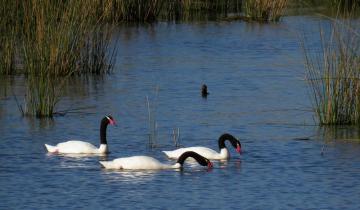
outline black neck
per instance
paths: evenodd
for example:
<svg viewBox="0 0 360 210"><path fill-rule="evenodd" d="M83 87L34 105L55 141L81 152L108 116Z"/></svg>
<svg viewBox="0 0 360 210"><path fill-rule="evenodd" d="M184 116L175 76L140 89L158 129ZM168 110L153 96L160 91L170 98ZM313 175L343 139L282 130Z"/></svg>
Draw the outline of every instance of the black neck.
<svg viewBox="0 0 360 210"><path fill-rule="evenodd" d="M107 144L106 133L107 126L108 124L108 120L105 118L103 118L101 122L100 129L100 144Z"/></svg>
<svg viewBox="0 0 360 210"><path fill-rule="evenodd" d="M192 151L187 151L189 152L184 152L178 159L177 163L181 164L182 165L183 165L185 160L189 157L191 157L195 159L200 165L207 166L209 161L205 158L197 153L196 153Z"/></svg>
<svg viewBox="0 0 360 210"><path fill-rule="evenodd" d="M226 147L225 142L227 140L229 140L234 147L236 148L238 143L238 140L233 136L231 134L226 133L222 135L221 135L218 140L219 148L220 149L221 149Z"/></svg>

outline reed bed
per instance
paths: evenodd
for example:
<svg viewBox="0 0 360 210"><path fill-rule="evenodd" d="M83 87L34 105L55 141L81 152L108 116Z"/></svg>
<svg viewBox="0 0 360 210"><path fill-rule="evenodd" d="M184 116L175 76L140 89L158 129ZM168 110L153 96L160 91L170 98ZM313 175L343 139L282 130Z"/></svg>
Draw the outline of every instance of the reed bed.
<svg viewBox="0 0 360 210"><path fill-rule="evenodd" d="M360 121L360 36L358 32L349 20L333 20L331 27L331 31L325 34L324 30L320 30L321 47L316 53L306 45L306 39L304 39L303 46L305 58L306 70L306 77L310 87L313 98L315 112L321 125L330 125L349 124L358 125Z"/></svg>
<svg viewBox="0 0 360 210"><path fill-rule="evenodd" d="M358 0L333 0L329 1L331 5L331 6L335 7L339 9L346 10L353 10L355 8L360 6L360 1Z"/></svg>
<svg viewBox="0 0 360 210"><path fill-rule="evenodd" d="M107 25L109 24L105 24L100 26L93 29L88 35L86 40L85 45L81 52L80 65L80 69L79 73L89 73L98 75L102 75L108 73L110 73L113 68L115 57L117 50L115 41L113 47L109 46L112 42L112 36L113 26Z"/></svg>
<svg viewBox="0 0 360 210"><path fill-rule="evenodd" d="M270 22L278 22L283 14L286 7L288 3L288 0L245 0L244 7L244 13L246 18L253 21Z"/></svg>
<svg viewBox="0 0 360 210"><path fill-rule="evenodd" d="M16 44L17 38L18 26L17 22L19 13L18 8L19 2L15 0L13 1L4 0L0 0L0 58L0 74L6 74L8 75L14 73L15 67L15 54Z"/></svg>
<svg viewBox="0 0 360 210"><path fill-rule="evenodd" d="M23 2L23 9L24 13L23 17L22 42L24 68L24 72L28 79L28 90L25 99L25 103L24 114L39 117L45 117L52 116L56 105L60 98L62 86L64 82L69 76L89 73L94 74L103 74L107 72L112 68L113 54L107 52L111 38L110 34L111 30L108 26L100 25L100 17L96 17L96 4L82 1L60 1L30 0Z"/></svg>
<svg viewBox="0 0 360 210"><path fill-rule="evenodd" d="M158 15L163 4L165 0L111 0L107 1L99 1L98 5L101 11L100 14L103 14L105 20L113 22L123 22L121 21L130 22L151 22L157 19Z"/></svg>
<svg viewBox="0 0 360 210"><path fill-rule="evenodd" d="M37 117L52 116L54 112L54 108L59 99L62 81L69 75L77 71L77 63L82 47L86 29L90 24L87 19L85 11L86 6L79 1L57 1L56 3L44 0L35 1L23 1L23 8L24 13L23 18L23 32L22 36L23 40L24 68L25 73L28 79L27 83L28 89L25 99L24 115L33 115Z"/></svg>
<svg viewBox="0 0 360 210"><path fill-rule="evenodd" d="M149 22L160 21L187 20L199 17L219 14L238 13L241 9L241 0L150 0L146 1L142 0L111 0L105 1L99 3L100 14L104 14L104 19L110 22L116 23L121 22Z"/></svg>
<svg viewBox="0 0 360 210"><path fill-rule="evenodd" d="M241 12L241 8L242 2L241 0L181 0L177 0L175 1L171 1L165 5L162 14L162 19L169 20L183 20L190 21L188 20L209 19L215 19L219 17L223 18L230 14L236 14Z"/></svg>

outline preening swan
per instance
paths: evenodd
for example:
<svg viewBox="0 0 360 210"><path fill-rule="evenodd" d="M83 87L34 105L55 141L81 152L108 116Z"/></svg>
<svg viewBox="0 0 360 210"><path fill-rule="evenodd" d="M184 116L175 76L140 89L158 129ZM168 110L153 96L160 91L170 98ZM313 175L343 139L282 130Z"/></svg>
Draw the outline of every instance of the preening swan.
<svg viewBox="0 0 360 210"><path fill-rule="evenodd" d="M168 158L175 159L179 157L182 154L187 151L193 151L199 154L208 159L213 160L223 160L228 159L230 158L230 154L228 150L225 145L225 140L229 140L238 153L241 153L241 145L239 140L238 140L233 136L231 134L225 133L220 136L218 140L219 150L220 148L220 153L217 152L211 149L206 147L202 147L198 146L194 147L181 148L176 150L170 151L163 151L167 156Z"/></svg>
<svg viewBox="0 0 360 210"><path fill-rule="evenodd" d="M148 170L171 169L175 169L182 168L183 165L185 160L189 157L191 157L195 159L199 164L203 166L207 166L210 168L212 167L212 163L206 158L194 152L189 151L182 154L178 159L176 163L172 165L168 164L164 164L157 160L157 159L147 156L135 156L122 158L118 158L111 161L100 161L100 163L104 168L109 169L116 169L137 170Z"/></svg>
<svg viewBox="0 0 360 210"><path fill-rule="evenodd" d="M55 146L50 146L52 145L45 144L45 146L48 152L52 153L73 154L104 154L108 152L108 148L107 144L106 133L107 126L108 124L112 125L116 125L116 123L112 116L109 115L104 117L101 121L100 128L100 147L98 148L91 144L87 142L75 140L66 141L66 142L59 143Z"/></svg>

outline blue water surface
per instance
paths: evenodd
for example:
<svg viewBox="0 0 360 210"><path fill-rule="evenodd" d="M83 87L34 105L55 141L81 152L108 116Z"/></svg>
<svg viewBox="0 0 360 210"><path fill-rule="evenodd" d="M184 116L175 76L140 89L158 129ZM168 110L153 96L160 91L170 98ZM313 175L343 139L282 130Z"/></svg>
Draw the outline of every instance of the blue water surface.
<svg viewBox="0 0 360 210"><path fill-rule="evenodd" d="M51 119L35 119L22 117L17 107L13 92L21 104L25 91L24 77L18 77L1 80L0 117L0 209L360 209L360 148L357 129L348 128L326 129L318 127L312 109L312 103L305 77L304 59L300 45L301 36L306 33L310 39L309 44L315 47L319 44L315 31L319 29L319 17L285 17L279 24L263 24L219 21L215 22L169 23L160 22L153 25L129 26L119 26L114 35L118 49L114 72L107 76L71 80L65 88L65 92L57 107L58 111L76 109L64 116ZM230 147L232 158L228 161L214 161L214 168L209 170L193 163L185 163L184 170L144 171L108 171L100 167L99 160L136 155L150 155L166 163L173 163L160 151L175 149L172 134L174 129L180 130L180 145L185 146L203 145L217 150L217 138L226 131L239 138L243 146L244 153L240 155ZM46 154L43 143L53 144L70 139L86 140L98 146L100 119L110 113L118 123L118 127L108 127L107 137L111 153L106 157L93 156L77 157ZM148 101L156 124L157 135L154 149L149 147ZM206 99L201 97L200 88L203 83L207 84L210 94Z"/></svg>

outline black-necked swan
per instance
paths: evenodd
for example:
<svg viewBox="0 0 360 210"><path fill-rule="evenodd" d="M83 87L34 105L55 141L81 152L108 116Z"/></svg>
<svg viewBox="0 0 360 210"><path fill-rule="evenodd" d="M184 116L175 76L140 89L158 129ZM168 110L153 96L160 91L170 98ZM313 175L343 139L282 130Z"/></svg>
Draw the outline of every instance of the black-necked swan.
<svg viewBox="0 0 360 210"><path fill-rule="evenodd" d="M176 150L170 151L163 151L167 156L168 158L175 159L179 157L182 154L187 151L193 151L203 156L208 159L213 160L223 160L228 159L230 158L230 154L227 148L226 149L225 140L229 140L238 153L241 153L241 144L239 140L238 140L233 136L231 134L225 133L220 136L218 140L219 150L220 148L220 153L206 147L202 147L198 146L194 147L181 148Z"/></svg>
<svg viewBox="0 0 360 210"><path fill-rule="evenodd" d="M76 140L70 140L65 142L59 143L55 146L50 146L52 145L45 144L45 146L48 152L52 153L73 154L104 154L108 152L108 148L107 144L106 133L107 126L108 124L112 125L116 125L116 123L112 116L109 115L104 117L101 121L100 128L100 147L98 148L91 144L87 142Z"/></svg>
<svg viewBox="0 0 360 210"><path fill-rule="evenodd" d="M171 165L162 163L156 159L148 156L136 156L120 158L115 159L111 161L100 161L100 163L104 168L109 169L114 169L137 170L148 170L171 169L177 169L182 168L185 160L189 157L194 158L200 165L205 166L212 167L211 161L196 153L191 151L184 153L180 156L175 164Z"/></svg>

